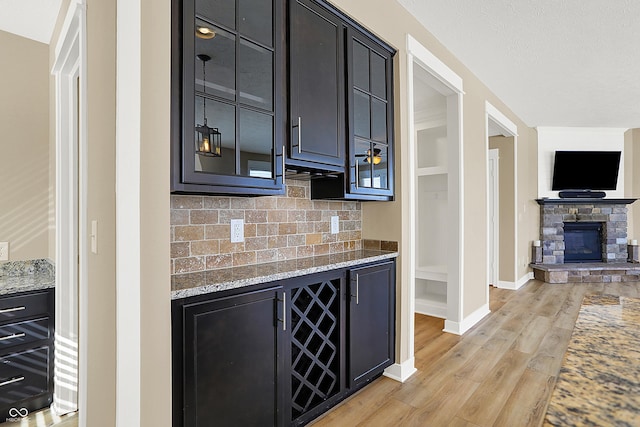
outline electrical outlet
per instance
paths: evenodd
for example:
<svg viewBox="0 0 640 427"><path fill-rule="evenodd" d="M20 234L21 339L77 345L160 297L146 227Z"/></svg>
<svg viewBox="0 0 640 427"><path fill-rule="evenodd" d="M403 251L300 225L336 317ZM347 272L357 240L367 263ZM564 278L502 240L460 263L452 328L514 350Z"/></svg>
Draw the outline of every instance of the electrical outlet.
<svg viewBox="0 0 640 427"><path fill-rule="evenodd" d="M0 242L0 261L8 261L9 259L9 242Z"/></svg>
<svg viewBox="0 0 640 427"><path fill-rule="evenodd" d="M339 231L339 217L337 216L332 216L331 219L331 234L337 234Z"/></svg>
<svg viewBox="0 0 640 427"><path fill-rule="evenodd" d="M231 219L231 243L241 242L245 241L244 240L244 223L243 219Z"/></svg>

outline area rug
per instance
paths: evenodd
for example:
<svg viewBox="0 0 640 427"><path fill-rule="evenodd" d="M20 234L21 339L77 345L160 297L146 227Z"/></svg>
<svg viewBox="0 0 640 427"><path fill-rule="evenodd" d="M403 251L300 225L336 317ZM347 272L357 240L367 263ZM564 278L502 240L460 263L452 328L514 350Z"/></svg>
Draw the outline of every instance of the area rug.
<svg viewBox="0 0 640 427"><path fill-rule="evenodd" d="M554 391L551 396L543 426L640 426L640 299L605 295L585 295Z"/></svg>

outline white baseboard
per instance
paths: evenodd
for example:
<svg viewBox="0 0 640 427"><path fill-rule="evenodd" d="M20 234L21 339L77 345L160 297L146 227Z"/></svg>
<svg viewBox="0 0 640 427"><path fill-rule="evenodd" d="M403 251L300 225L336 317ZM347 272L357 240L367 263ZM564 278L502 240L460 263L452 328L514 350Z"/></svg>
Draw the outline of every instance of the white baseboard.
<svg viewBox="0 0 640 427"><path fill-rule="evenodd" d="M385 369L383 375L394 380L401 382L405 382L410 376L414 374L417 370L414 365L414 358L413 357L400 364L397 363L392 365Z"/></svg>
<svg viewBox="0 0 640 427"><path fill-rule="evenodd" d="M534 278L533 272L529 272L522 277L516 282L508 281L498 281L498 287L504 289L517 290L525 284L530 280Z"/></svg>
<svg viewBox="0 0 640 427"><path fill-rule="evenodd" d="M487 303L476 310L460 322L456 322L448 320L445 320L445 324L444 331L450 333L458 335L462 335L463 334L490 313L489 306Z"/></svg>

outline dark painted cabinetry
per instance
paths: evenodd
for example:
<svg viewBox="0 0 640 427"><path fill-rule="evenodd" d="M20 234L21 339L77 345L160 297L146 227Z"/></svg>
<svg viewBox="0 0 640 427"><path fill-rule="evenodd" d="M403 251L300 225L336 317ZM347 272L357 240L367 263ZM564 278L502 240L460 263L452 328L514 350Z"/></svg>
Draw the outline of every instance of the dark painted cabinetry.
<svg viewBox="0 0 640 427"><path fill-rule="evenodd" d="M211 425L228 426L248 425L265 426L290 426L306 424L381 374L385 368L394 362L395 282L395 261L371 264L351 269L339 269L299 277L263 285L250 291L231 291L173 301L173 329L174 427Z"/></svg>
<svg viewBox="0 0 640 427"><path fill-rule="evenodd" d="M0 297L0 420L19 418L30 412L47 407L52 403L53 387L54 295L54 291L52 290L39 291L16 294Z"/></svg>
<svg viewBox="0 0 640 427"><path fill-rule="evenodd" d="M318 169L343 171L345 163L345 90L344 67L344 25L340 18L312 0L290 0L289 31L290 111L289 116L290 134L287 164L291 166L300 166Z"/></svg>
<svg viewBox="0 0 640 427"><path fill-rule="evenodd" d="M283 305L276 303L284 297L280 286L219 298L191 301L174 307L174 395L183 397L174 400L174 426L259 426L282 425L282 412L278 407L283 404L282 393L283 366L282 362L283 328L277 312Z"/></svg>
<svg viewBox="0 0 640 427"><path fill-rule="evenodd" d="M284 124L286 112L284 69L284 0L255 0L250 2L242 0L173 0L172 77L172 191L178 193L197 193L263 195L284 193L282 145L285 133Z"/></svg>

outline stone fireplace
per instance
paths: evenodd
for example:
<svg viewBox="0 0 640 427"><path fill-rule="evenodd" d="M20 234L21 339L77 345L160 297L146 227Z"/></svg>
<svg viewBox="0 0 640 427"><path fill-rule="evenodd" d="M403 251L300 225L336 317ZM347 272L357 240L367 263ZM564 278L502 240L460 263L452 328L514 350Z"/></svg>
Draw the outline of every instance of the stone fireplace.
<svg viewBox="0 0 640 427"><path fill-rule="evenodd" d="M539 199L541 214L541 230L542 264L557 264L590 262L613 263L626 263L628 258L627 237L627 205L636 199ZM568 242L565 238L566 233L570 236ZM571 245L567 251L567 243ZM594 238L596 242L594 248Z"/></svg>

